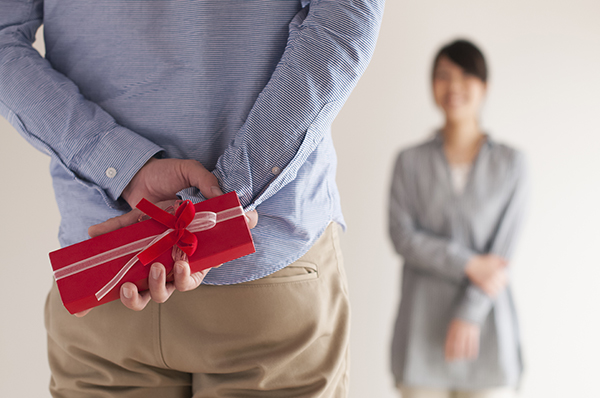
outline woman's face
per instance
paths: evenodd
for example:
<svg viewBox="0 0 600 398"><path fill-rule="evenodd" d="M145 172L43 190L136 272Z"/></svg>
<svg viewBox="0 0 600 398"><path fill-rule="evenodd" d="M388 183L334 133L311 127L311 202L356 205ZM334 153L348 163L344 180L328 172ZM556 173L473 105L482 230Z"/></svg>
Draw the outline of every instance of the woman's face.
<svg viewBox="0 0 600 398"><path fill-rule="evenodd" d="M433 91L435 102L445 114L447 120L453 122L457 122L477 119L486 94L486 85L479 77L465 73L463 68L452 62L448 57L442 56L439 60L434 73L433 84Z"/></svg>

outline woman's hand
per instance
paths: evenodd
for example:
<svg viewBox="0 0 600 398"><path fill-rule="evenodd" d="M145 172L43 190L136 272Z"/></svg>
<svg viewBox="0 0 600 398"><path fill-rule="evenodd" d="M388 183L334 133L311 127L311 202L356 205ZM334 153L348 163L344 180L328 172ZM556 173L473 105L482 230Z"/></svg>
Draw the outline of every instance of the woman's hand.
<svg viewBox="0 0 600 398"><path fill-rule="evenodd" d="M506 260L501 257L494 255L483 255L479 256L474 256L467 264L465 271L468 278L488 295L493 298L506 287L508 280L506 269L508 264Z"/></svg>
<svg viewBox="0 0 600 398"><path fill-rule="evenodd" d="M475 324L458 319L454 319L451 323L448 330L445 343L445 357L447 362L463 360L471 361L477 359L479 351L480 331L480 327Z"/></svg>

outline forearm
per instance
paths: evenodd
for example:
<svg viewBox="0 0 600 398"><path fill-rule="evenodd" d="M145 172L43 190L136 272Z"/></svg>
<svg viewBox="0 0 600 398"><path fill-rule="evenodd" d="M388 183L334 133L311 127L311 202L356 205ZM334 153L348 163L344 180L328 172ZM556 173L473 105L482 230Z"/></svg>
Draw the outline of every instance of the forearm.
<svg viewBox="0 0 600 398"><path fill-rule="evenodd" d="M479 325L483 324L493 306L493 298L489 296L476 286L470 283L466 288L464 295L460 301L455 314L455 317L468 322Z"/></svg>
<svg viewBox="0 0 600 398"><path fill-rule="evenodd" d="M56 158L82 183L90 184L103 193L108 203L114 202L136 172L150 157L162 149L142 137L116 123L114 119L98 106L84 98L75 84L66 77L53 69L48 61L40 56L32 46L36 31L41 23L41 2L24 2L32 5L22 9L12 8L0 15L0 113L36 148Z"/></svg>
<svg viewBox="0 0 600 398"><path fill-rule="evenodd" d="M511 176L511 192L496 228L496 232L492 239L490 253L509 261L517 242L523 222L528 196L528 180L524 156L518 153L513 160L513 168ZM476 323L482 324L493 307L495 299L471 283L467 288L457 310L456 317ZM501 271L505 273L506 281L504 291L510 280L510 262L507 267Z"/></svg>
<svg viewBox="0 0 600 398"><path fill-rule="evenodd" d="M455 282L461 282L466 278L465 271L466 266L470 259L476 254L469 249L459 244L448 239L433 236L422 232L414 231L398 233L397 230L391 232L397 252L403 256L407 265L416 267L451 280Z"/></svg>
<svg viewBox="0 0 600 398"><path fill-rule="evenodd" d="M290 24L289 37L285 51L269 81L257 99L233 143L228 146L218 161L214 173L225 192L236 190L243 205L250 209L255 207L278 191L296 177L297 172L327 133L333 120L367 66L373 52L383 11L383 0L323 0L311 2L310 7L301 11Z"/></svg>

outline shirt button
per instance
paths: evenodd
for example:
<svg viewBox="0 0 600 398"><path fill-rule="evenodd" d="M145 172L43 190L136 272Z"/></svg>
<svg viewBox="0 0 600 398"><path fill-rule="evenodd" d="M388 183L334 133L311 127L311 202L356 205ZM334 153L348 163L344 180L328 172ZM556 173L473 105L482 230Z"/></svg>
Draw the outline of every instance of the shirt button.
<svg viewBox="0 0 600 398"><path fill-rule="evenodd" d="M116 176L117 172L115 168L111 167L107 169L105 173L107 177L112 179L113 178Z"/></svg>
<svg viewBox="0 0 600 398"><path fill-rule="evenodd" d="M281 171L280 167L274 166L271 170L274 175L278 175Z"/></svg>

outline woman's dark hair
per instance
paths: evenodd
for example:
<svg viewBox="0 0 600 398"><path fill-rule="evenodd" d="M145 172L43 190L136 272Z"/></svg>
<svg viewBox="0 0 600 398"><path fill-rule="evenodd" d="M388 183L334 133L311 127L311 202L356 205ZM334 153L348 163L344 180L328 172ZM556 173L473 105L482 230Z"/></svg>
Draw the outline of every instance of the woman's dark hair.
<svg viewBox="0 0 600 398"><path fill-rule="evenodd" d="M463 68L466 73L476 76L484 82L487 82L488 72L484 57L481 51L472 43L466 40L461 39L448 44L441 48L437 54L434 61L432 73L432 78L434 78L436 69L440 58L444 56L448 58L454 63Z"/></svg>

